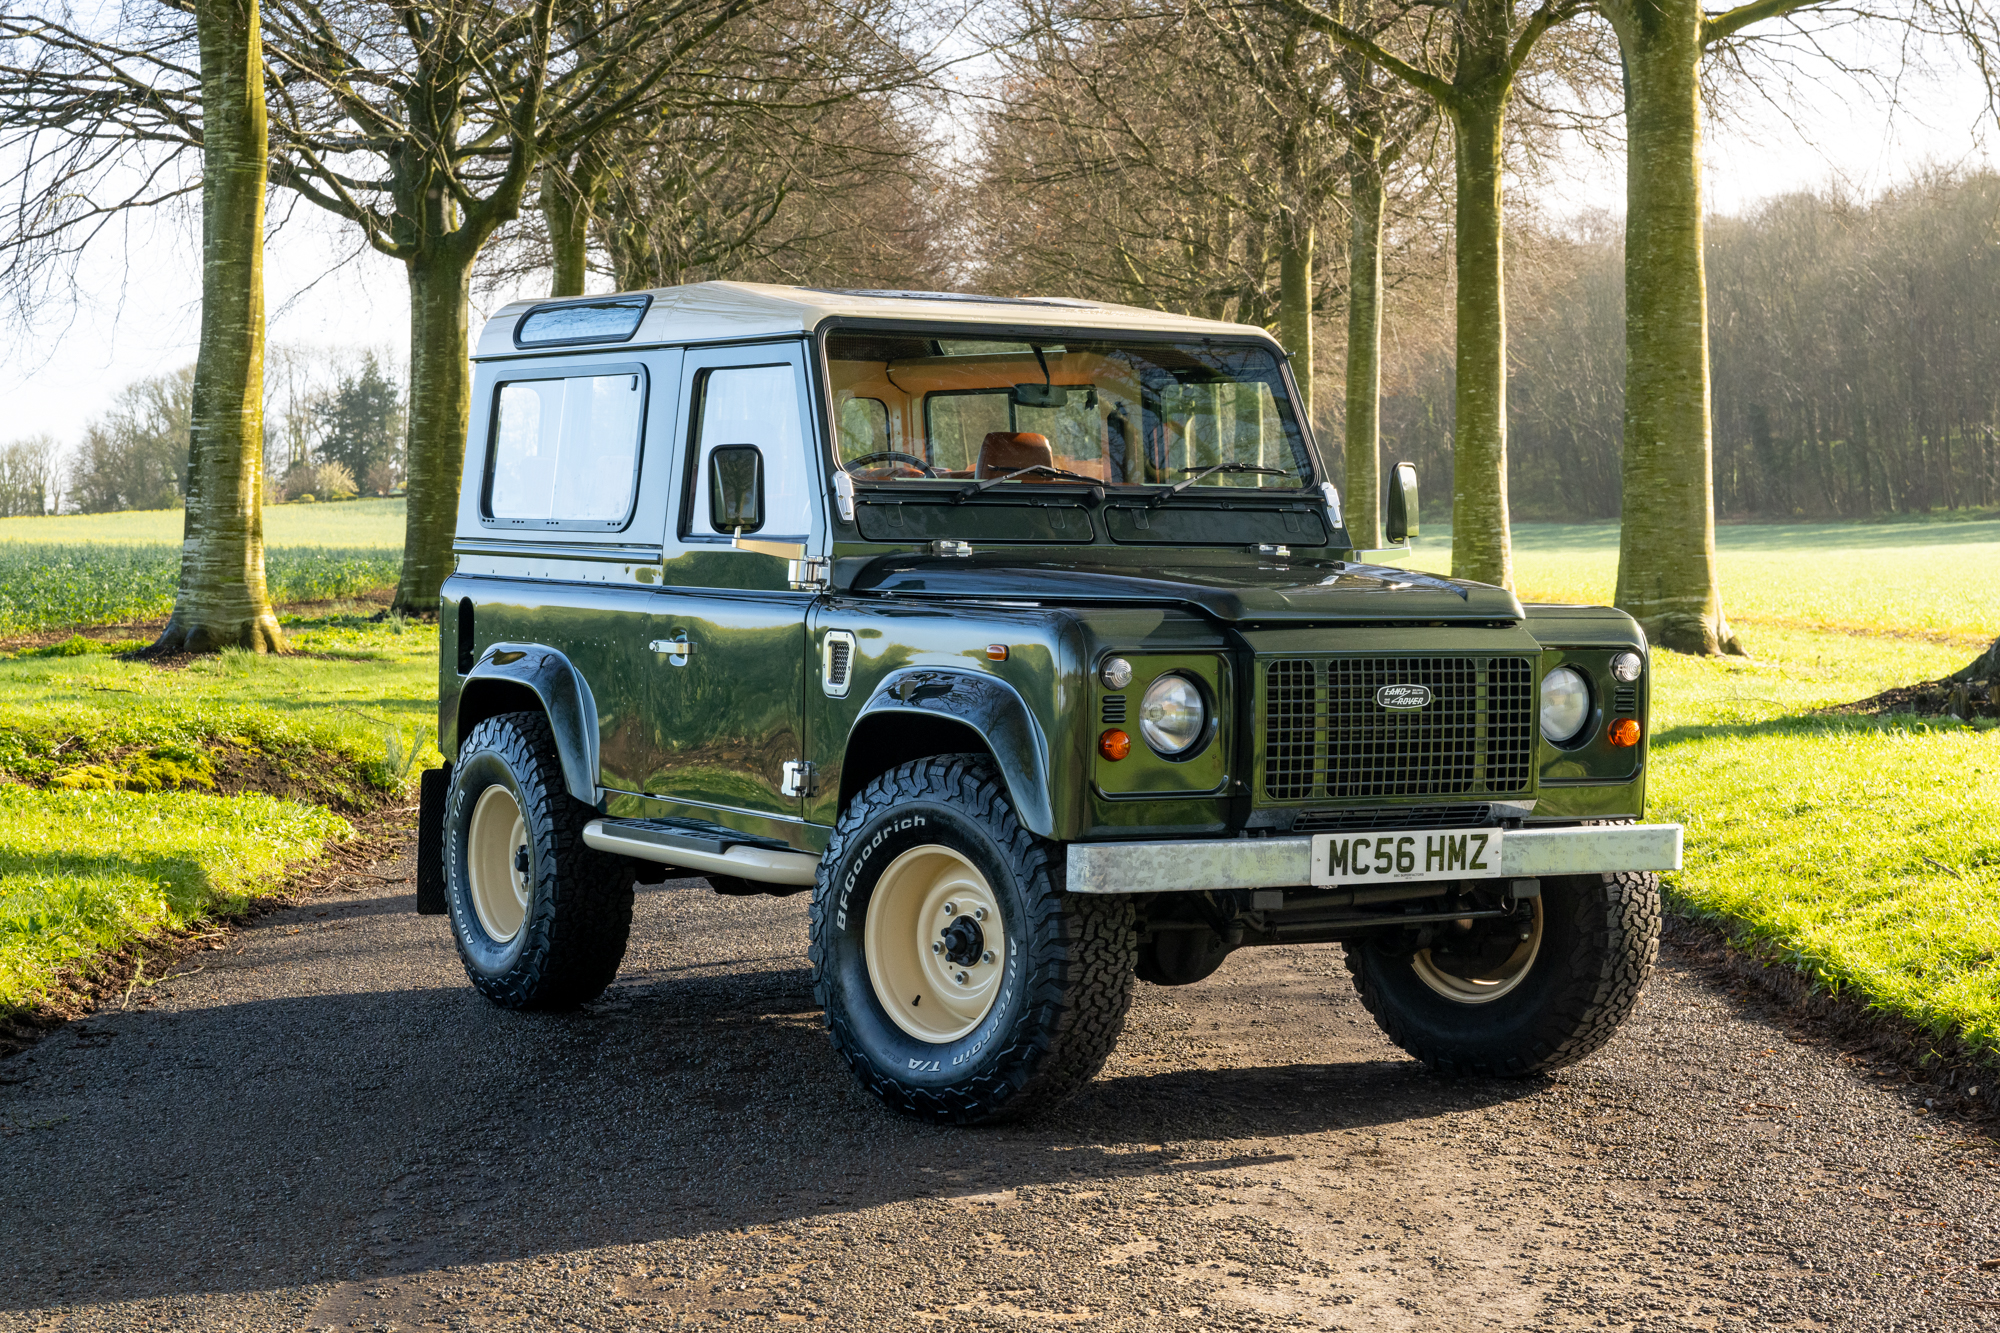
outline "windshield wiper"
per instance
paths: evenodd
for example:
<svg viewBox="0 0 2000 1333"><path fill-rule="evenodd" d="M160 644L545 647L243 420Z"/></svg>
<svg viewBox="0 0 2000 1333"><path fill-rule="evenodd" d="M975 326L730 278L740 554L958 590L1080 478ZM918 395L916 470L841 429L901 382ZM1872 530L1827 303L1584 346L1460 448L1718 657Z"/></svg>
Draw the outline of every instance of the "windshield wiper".
<svg viewBox="0 0 2000 1333"><path fill-rule="evenodd" d="M1225 462L1196 469L1188 468L1181 471L1194 474L1162 491L1157 492L1149 503L1149 507L1157 506L1181 491L1218 472L1234 474L1292 475L1290 470L1264 467L1237 462Z"/></svg>
<svg viewBox="0 0 2000 1333"><path fill-rule="evenodd" d="M1091 483L1098 479L1047 464L1033 464L1000 476L989 478L962 489L954 495L952 503L956 504L1001 483L1031 474L1039 473Z"/></svg>

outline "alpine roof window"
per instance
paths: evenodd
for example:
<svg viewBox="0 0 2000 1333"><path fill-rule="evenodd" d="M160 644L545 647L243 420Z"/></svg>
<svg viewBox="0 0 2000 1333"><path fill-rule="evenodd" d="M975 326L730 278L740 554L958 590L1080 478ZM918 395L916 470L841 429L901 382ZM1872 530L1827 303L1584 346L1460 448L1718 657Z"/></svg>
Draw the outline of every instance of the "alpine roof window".
<svg viewBox="0 0 2000 1333"><path fill-rule="evenodd" d="M541 305L530 310L520 321L513 335L516 346L523 348L626 342L634 336L651 302L651 296L639 295Z"/></svg>

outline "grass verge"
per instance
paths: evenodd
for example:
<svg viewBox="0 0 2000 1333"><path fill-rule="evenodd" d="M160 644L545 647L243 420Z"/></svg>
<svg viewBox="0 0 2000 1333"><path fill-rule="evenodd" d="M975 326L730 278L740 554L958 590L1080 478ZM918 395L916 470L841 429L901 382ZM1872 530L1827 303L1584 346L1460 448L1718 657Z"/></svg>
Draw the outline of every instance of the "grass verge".
<svg viewBox="0 0 2000 1333"><path fill-rule="evenodd" d="M1649 817L1687 825L1686 867L1668 881L1673 904L1683 913L1708 922L1757 955L1797 970L1827 991L1907 1021L1940 1043L1958 1043L1986 1061L2000 1061L2000 727L1917 718L1812 715L1811 710L1946 673L1964 663L1963 651L1952 644L1771 629L1755 662L1656 656Z"/></svg>
<svg viewBox="0 0 2000 1333"><path fill-rule="evenodd" d="M0 1013L32 1005L75 963L151 932L184 929L213 916L230 914L354 832L345 815L371 814L402 798L418 769L435 761L436 629L425 624L338 614L284 619L295 654L277 657L231 652L166 666L121 655L130 644L76 638L0 656Z"/></svg>

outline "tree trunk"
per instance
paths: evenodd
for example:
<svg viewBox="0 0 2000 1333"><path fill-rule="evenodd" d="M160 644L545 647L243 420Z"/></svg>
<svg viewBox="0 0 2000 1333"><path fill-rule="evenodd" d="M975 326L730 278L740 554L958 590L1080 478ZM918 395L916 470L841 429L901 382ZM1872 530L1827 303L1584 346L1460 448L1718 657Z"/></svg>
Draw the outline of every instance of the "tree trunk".
<svg viewBox="0 0 2000 1333"><path fill-rule="evenodd" d="M1279 340L1289 355L1292 372L1300 394L1300 410L1310 423L1315 397L1313 318L1313 271L1316 234L1311 221L1295 216L1285 219L1287 233L1280 248L1280 287Z"/></svg>
<svg viewBox="0 0 2000 1333"><path fill-rule="evenodd" d="M151 652L210 652L233 646L260 652L284 650L284 638L268 601L261 530L264 318L262 250L268 140L257 0L200 0L195 12L202 73L203 143L203 276L200 338L192 400L189 465L181 574L174 612Z"/></svg>
<svg viewBox="0 0 2000 1333"><path fill-rule="evenodd" d="M1362 550L1382 545L1382 503L1379 472L1379 433L1383 191L1377 142L1357 135L1354 142L1355 163L1350 175L1349 291L1345 393L1345 510L1350 542Z"/></svg>
<svg viewBox="0 0 2000 1333"><path fill-rule="evenodd" d="M1628 209L1625 247L1627 367L1624 429L1621 546L1615 603L1639 621L1654 644L1696 654L1745 653L1721 610L1715 558L1713 470L1701 180L1699 75L1702 11L1699 0L1650 0L1612 13L1626 70L1628 141Z"/></svg>
<svg viewBox="0 0 2000 1333"><path fill-rule="evenodd" d="M550 239L553 273L550 294L552 298L575 297L585 295L590 211L568 174L552 163L542 169L539 199Z"/></svg>
<svg viewBox="0 0 2000 1333"><path fill-rule="evenodd" d="M469 416L471 382L468 329L470 259L459 254L457 247L440 247L407 262L411 320L405 550L394 606L405 613L436 614L441 584L449 574Z"/></svg>
<svg viewBox="0 0 2000 1333"><path fill-rule="evenodd" d="M1456 356L1452 576L1513 588L1507 488L1506 343L1503 278L1501 153L1506 84L1489 85L1471 90L1453 116L1456 142L1455 261L1456 287Z"/></svg>

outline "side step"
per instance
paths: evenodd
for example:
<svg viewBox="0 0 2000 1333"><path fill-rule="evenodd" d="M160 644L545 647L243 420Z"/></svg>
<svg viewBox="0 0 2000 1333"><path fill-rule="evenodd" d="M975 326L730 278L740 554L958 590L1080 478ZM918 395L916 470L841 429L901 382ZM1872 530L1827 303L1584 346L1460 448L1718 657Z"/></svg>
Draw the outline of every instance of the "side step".
<svg viewBox="0 0 2000 1333"><path fill-rule="evenodd" d="M820 858L791 850L779 850L751 839L740 841L702 831L684 831L642 821L599 819L588 822L583 831L584 843L595 849L667 865L694 872L730 875L754 882L804 887L814 883Z"/></svg>

